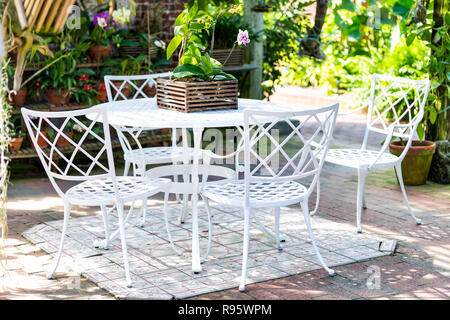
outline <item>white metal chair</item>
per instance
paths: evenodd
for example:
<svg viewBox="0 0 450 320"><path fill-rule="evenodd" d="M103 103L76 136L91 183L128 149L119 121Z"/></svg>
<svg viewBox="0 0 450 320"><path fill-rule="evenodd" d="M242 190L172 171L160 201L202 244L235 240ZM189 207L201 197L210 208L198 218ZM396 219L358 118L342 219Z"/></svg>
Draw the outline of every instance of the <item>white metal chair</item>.
<svg viewBox="0 0 450 320"><path fill-rule="evenodd" d="M250 223L257 208L274 208L275 218L275 235L277 246L281 250L279 229L280 207L300 203L311 241L318 259L331 277L335 271L327 267L316 245L310 222L308 200L318 180L324 160L317 157L321 153L326 153L330 142L339 105L335 105L314 110L291 112L267 112L248 110L244 111L244 126L243 130L244 148L244 179L235 181L208 185L202 190L202 196L205 202L208 213L210 217L209 200L219 203L244 208L244 228L242 274L239 290L244 291L245 287L249 246L249 233ZM293 131L279 142L271 134L271 129L279 122L285 122ZM265 156L261 154L258 146L265 138L274 146ZM302 128L310 124L314 125L314 131L308 135L302 133ZM275 167L272 163L278 163L279 156L284 161L280 161L280 167ZM294 123L293 119L300 120L300 124ZM305 185L311 179L309 186Z"/></svg>
<svg viewBox="0 0 450 320"><path fill-rule="evenodd" d="M22 115L38 155L49 178L58 195L64 200L64 220L60 245L55 264L48 276L51 279L59 264L63 249L64 241L72 205L95 206L100 206L102 213L105 230L105 249L112 238L109 229L107 206L116 206L118 211L119 227L127 286L131 286L131 282L127 252L124 211L124 204L147 198L167 189L170 182L168 179L152 179L144 177L116 177L107 115L105 107L98 106L87 109L61 112L40 112L21 108ZM73 149L70 154L63 153L56 145L59 139L67 139ZM66 130L74 125L78 126L78 134L80 138L77 142L66 134ZM88 137L100 145L99 149L94 151L87 149L84 144ZM71 181L79 183L65 191L60 188L57 181ZM41 131L46 127L54 131L55 137L52 142ZM37 144L37 139L44 139L50 145L44 149ZM84 118L87 114L96 120L91 121ZM101 122L100 131L97 124ZM74 163L82 161L82 165Z"/></svg>
<svg viewBox="0 0 450 320"><path fill-rule="evenodd" d="M368 172L372 170L380 170L395 168L401 189L410 214L417 224L421 225L421 220L415 216L409 204L402 176L401 164L412 143L416 130L424 115L424 108L430 88L430 80L414 80L374 74L372 78L370 97L365 133L361 149L329 149L325 162L356 169L358 173L357 208L357 232L362 233L361 220L361 214L362 208L366 209L365 196L365 179ZM371 132L381 133L386 136L381 148L377 150L367 150L368 139ZM387 152L389 143L396 137L405 140L405 149L399 157ZM320 197L320 181L317 185L317 196L315 209L312 214L317 211ZM368 106L366 104L355 110L342 115L350 114ZM391 122L384 119L390 114L392 118Z"/></svg>
<svg viewBox="0 0 450 320"><path fill-rule="evenodd" d="M193 148L188 149L189 155L189 159L184 159L183 148L177 147L177 129L172 127L172 146L168 147L149 147L143 148L138 141L142 133L149 130L155 130L155 128L143 128L115 127L116 131L122 131L126 136L121 136L125 139L120 139L120 143L124 154L125 165L124 172L124 176L128 175L131 165L133 168L133 174L143 175L148 165L163 164L171 163L176 164L191 160L193 155ZM149 98L149 94L145 92L145 88L156 87L156 79L170 77L172 72L142 75L120 76L110 75L104 76L105 85L107 93L108 101L112 102L120 99L127 100ZM188 195L183 195L183 209L179 221L184 222L187 207ZM146 201L144 200L142 207L142 221L141 226L144 226L146 213ZM133 148L130 142L136 143L139 148ZM176 194L177 201L180 202L180 196ZM132 88L135 92L130 96L131 90ZM185 128L182 135L186 135ZM173 177L177 181L179 177ZM127 95L125 91L129 91Z"/></svg>
<svg viewBox="0 0 450 320"><path fill-rule="evenodd" d="M104 77L108 100L111 102L119 99L130 100L145 98L150 98L145 91L145 88L156 87L156 79L161 78L170 77L172 73L168 72L165 73L152 74L144 75L120 76L113 76L109 75ZM176 148L177 141L176 128L172 128L172 147L158 147L142 148L144 158L142 160L142 153L140 149L134 149L128 144L121 142L121 144L124 154L125 165L124 176L128 175L129 170L132 164L134 169L140 170L139 165L164 164L183 160L182 148ZM133 133L135 139L138 139L143 132L149 130L154 130L154 128L134 128ZM130 98L130 88L136 90ZM128 96L123 90L128 89ZM128 133L132 132L128 129ZM189 151L192 153L192 149Z"/></svg>

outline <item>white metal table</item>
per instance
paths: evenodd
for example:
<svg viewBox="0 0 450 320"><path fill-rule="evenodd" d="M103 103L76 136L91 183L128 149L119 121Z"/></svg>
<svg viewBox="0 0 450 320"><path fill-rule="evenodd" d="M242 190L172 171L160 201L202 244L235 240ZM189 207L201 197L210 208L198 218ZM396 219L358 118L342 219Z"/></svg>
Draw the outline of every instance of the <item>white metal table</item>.
<svg viewBox="0 0 450 320"><path fill-rule="evenodd" d="M236 127L243 126L243 111L249 109L255 109L263 111L292 111L291 107L279 105L261 100L239 99L237 110L222 110L188 113L184 113L156 107L156 98L149 99L142 99L118 101L101 104L108 109L108 120L111 125L116 126L123 126L149 128L170 128L193 129L194 149L192 168L192 265L192 271L197 273L201 271L199 243L198 210L199 170L199 164L201 149L202 133L205 128L232 127ZM189 158L188 151L187 137L183 133L183 147L186 160Z"/></svg>

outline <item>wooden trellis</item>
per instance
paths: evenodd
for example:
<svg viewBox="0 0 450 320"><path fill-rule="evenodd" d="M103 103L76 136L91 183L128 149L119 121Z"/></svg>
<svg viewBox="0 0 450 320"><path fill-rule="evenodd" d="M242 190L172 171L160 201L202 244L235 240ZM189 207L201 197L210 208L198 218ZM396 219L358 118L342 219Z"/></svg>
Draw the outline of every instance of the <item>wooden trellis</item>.
<svg viewBox="0 0 450 320"><path fill-rule="evenodd" d="M23 28L27 27L30 30L38 32L61 32L69 16L70 9L76 0L14 0L19 19Z"/></svg>

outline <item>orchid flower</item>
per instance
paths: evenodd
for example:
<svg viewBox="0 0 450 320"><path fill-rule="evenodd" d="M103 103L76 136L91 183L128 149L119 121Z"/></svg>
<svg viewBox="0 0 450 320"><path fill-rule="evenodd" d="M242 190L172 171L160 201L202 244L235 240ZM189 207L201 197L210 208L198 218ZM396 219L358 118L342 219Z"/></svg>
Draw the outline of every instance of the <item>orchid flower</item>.
<svg viewBox="0 0 450 320"><path fill-rule="evenodd" d="M245 45L245 46L250 43L249 35L247 30L243 31L244 30L239 29L239 33L237 39L238 46L239 45Z"/></svg>

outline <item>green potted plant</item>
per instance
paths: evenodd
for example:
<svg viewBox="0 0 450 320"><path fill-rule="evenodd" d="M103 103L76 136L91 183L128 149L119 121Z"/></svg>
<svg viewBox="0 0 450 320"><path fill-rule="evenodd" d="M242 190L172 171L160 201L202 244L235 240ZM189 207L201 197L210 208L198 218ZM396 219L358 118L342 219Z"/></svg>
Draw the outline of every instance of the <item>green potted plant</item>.
<svg viewBox="0 0 450 320"><path fill-rule="evenodd" d="M12 90L11 89L8 98L8 103L14 106L22 106L25 104L28 92L27 88L25 87L20 87L22 88L16 91ZM6 66L6 72L10 80L14 78L15 71L15 67L10 63Z"/></svg>
<svg viewBox="0 0 450 320"><path fill-rule="evenodd" d="M170 59L177 49L180 48L178 56L178 65L173 71L172 79L158 79L157 103L159 107L172 109L185 112L200 111L206 109L232 109L237 108L237 100L238 94L237 81L235 77L222 71L222 64L208 54L207 45L208 39L215 23L213 17L198 8L196 3L190 9L186 9L176 18L174 36L167 48L167 59ZM238 39L239 45L249 43L248 34L241 30ZM175 101L171 98L175 95L181 95L183 99Z"/></svg>
<svg viewBox="0 0 450 320"><path fill-rule="evenodd" d="M425 133L424 129L435 111L433 106L426 103L424 110L424 116L416 131L419 140L413 140L411 145L405 157L402 162L402 174L405 185L420 185L425 184L430 170L432 159L436 149L436 144L432 141L425 140ZM397 156L401 155L405 148L406 142L401 139L391 142L389 146L391 153ZM416 97L411 93L407 100L414 101L412 100Z"/></svg>
<svg viewBox="0 0 450 320"><path fill-rule="evenodd" d="M94 15L93 20L93 27L89 35L82 39L86 41L91 45L87 53L90 58L94 60L101 60L105 57L109 56L112 49L111 41L114 35L115 29L114 31L113 24L116 22L109 16L109 12L107 11Z"/></svg>
<svg viewBox="0 0 450 320"><path fill-rule="evenodd" d="M36 76L35 83L35 87L33 91L38 95L42 89L45 94L49 103L57 106L69 103L71 98L74 93L78 102L80 102L80 97L90 97L95 95L87 95L83 93L80 87L81 86L80 77L84 74L94 75L93 71L87 68L79 69L77 68L80 58L87 49L86 44L68 53L56 52L55 57L56 59L61 58L57 63L53 63L53 59L46 59L46 63L47 65L45 71Z"/></svg>
<svg viewBox="0 0 450 320"><path fill-rule="evenodd" d="M241 66L244 62L244 51L240 48L236 48L236 34L238 34L240 30L247 30L249 39L255 40L256 36L249 24L243 21L243 17L239 14L240 10L240 6L236 8L233 8L226 11L220 11L216 19L215 27L211 36L211 56L220 62L225 67Z"/></svg>
<svg viewBox="0 0 450 320"><path fill-rule="evenodd" d="M411 146L402 162L402 174L405 185L420 185L425 184L429 173L432 160L436 147L435 142L426 140L413 140ZM405 142L401 140L391 142L389 146L391 153L397 156L401 155L405 147Z"/></svg>
<svg viewBox="0 0 450 320"><path fill-rule="evenodd" d="M15 122L20 119L20 115L17 115L9 119L10 123L11 131L10 130L11 136L11 140L9 144L8 149L10 151L18 151L22 148L21 147L25 133L22 132L22 128L21 125L15 125Z"/></svg>

